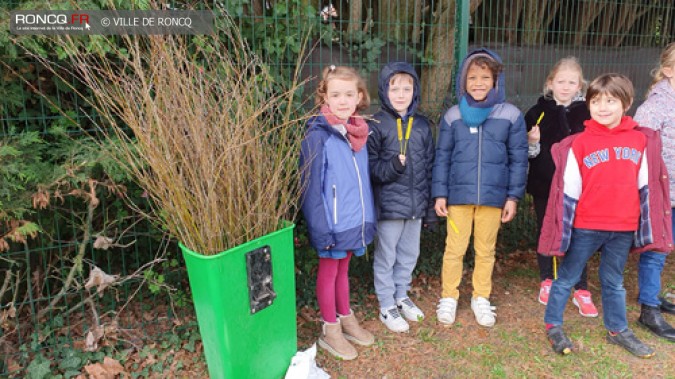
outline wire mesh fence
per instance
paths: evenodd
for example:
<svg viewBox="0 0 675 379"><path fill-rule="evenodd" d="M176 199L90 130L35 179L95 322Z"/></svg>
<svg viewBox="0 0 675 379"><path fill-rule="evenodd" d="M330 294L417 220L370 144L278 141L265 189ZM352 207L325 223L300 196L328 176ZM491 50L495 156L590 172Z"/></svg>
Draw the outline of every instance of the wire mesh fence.
<svg viewBox="0 0 675 379"><path fill-rule="evenodd" d="M512 1L486 0L472 2L472 13L468 24L471 45L488 45L501 54L506 66L507 82L507 99L525 111L541 94L547 74L558 59L573 55L579 59L587 79L591 79L604 72L619 72L628 76L634 83L638 97L634 105L639 105L639 101L650 83L650 71L657 65L660 49L675 38L675 6L670 1L605 1L577 0L533 1L520 0Z"/></svg>
<svg viewBox="0 0 675 379"><path fill-rule="evenodd" d="M0 156L0 238L0 311L0 377L21 368L33 354L60 344L85 340L89 332L112 320L137 334L127 339L145 338L146 325L175 315L172 305L185 305L187 288L176 246L165 241L162 231L142 220L119 198L123 194L142 206L144 192L123 176L111 178L112 169L97 160L96 148L87 145L81 126L92 131L96 117L71 87L78 87L75 78L60 80L42 67L38 60L25 55L9 37L8 17L3 17L3 29L0 33ZM229 0L217 2L171 1L171 9L213 8L230 12L253 50L262 56L282 81L291 77L297 57L304 51L302 77L310 79L302 93L308 110L312 108L317 79L322 69L330 64L356 66L367 80L374 112L379 106L377 80L380 67L391 61L406 60L414 65L422 81L422 110L434 121L454 102L453 90L456 65L470 47L487 46L500 54L505 63L507 99L525 112L541 94L546 76L556 61L567 56L578 56L587 79L609 70L624 73L634 81L638 96L644 93L651 80L648 72L656 65L660 48L675 39L675 6L672 1L512 0L339 0L334 2L311 0ZM517 219L503 228L499 241L502 251L532 248L536 241L536 224L530 201L522 201ZM104 274L129 279L121 285L97 292L101 285L86 286L97 266ZM7 1L0 8L3 13L32 6L49 6L48 2ZM427 234L424 246L442 254L444 232ZM59 56L44 39L35 37L27 45L58 60ZM117 5L141 8L148 5L144 0ZM51 1L51 7L71 7L68 1ZM169 281L178 292L163 286ZM149 267L160 255L164 260Z"/></svg>

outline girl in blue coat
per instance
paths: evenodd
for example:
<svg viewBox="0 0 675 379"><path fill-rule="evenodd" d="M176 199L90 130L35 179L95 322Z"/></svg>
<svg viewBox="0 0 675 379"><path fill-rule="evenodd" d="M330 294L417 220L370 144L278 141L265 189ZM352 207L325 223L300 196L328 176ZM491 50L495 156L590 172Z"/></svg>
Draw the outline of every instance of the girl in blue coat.
<svg viewBox="0 0 675 379"><path fill-rule="evenodd" d="M330 66L323 70L323 77L317 89L316 101L320 108L320 114L310 119L301 152L301 163L303 186L302 210L307 223L311 245L318 251L319 260L316 294L323 322L322 332L318 344L336 357L346 360L357 358L357 351L348 340L367 347L375 341L373 335L360 327L350 307L348 268L351 257L364 255L367 246L373 239L376 227L372 192L369 179L368 156L366 145L369 131L367 124L357 112L369 106L369 97L363 80L353 68Z"/></svg>

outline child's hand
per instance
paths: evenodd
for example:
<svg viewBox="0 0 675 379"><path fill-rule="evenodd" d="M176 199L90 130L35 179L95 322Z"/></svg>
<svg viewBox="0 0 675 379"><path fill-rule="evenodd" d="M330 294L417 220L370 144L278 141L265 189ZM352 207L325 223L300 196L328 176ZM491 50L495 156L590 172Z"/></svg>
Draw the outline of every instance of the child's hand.
<svg viewBox="0 0 675 379"><path fill-rule="evenodd" d="M445 198L437 198L435 202L434 208L438 217L447 217L447 199Z"/></svg>
<svg viewBox="0 0 675 379"><path fill-rule="evenodd" d="M399 160L403 166L405 166L406 160L406 156L401 154L398 155Z"/></svg>
<svg viewBox="0 0 675 379"><path fill-rule="evenodd" d="M517 210L517 202L513 200L507 200L503 209L501 218L501 222L504 223L510 222L515 217Z"/></svg>
<svg viewBox="0 0 675 379"><path fill-rule="evenodd" d="M528 133L528 144L532 144L536 143L540 141L540 129L538 125L536 125L532 127L532 128Z"/></svg>

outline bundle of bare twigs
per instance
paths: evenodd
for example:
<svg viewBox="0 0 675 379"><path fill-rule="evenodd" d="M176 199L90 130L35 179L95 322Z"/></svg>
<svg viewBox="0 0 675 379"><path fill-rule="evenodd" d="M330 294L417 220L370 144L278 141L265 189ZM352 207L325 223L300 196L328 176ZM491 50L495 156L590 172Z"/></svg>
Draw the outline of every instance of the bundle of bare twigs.
<svg viewBox="0 0 675 379"><path fill-rule="evenodd" d="M72 56L75 73L93 92L92 103L103 121L99 126L105 142L101 146L114 155L148 193L153 211L147 214L188 248L207 255L215 254L278 229L280 220L287 219L295 208L299 192L297 159L303 131L303 117L294 112L294 96L298 89L297 75L284 86L273 79L266 66L246 45L234 23L226 22L216 35L194 37L165 35L157 36L123 36L111 53L94 54L79 47L75 40L63 39L64 45Z"/></svg>

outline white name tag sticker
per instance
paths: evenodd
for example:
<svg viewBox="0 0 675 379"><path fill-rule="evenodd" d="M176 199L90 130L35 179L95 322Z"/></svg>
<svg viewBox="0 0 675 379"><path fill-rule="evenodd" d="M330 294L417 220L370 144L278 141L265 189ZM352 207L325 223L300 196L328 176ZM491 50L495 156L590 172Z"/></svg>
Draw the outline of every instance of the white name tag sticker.
<svg viewBox="0 0 675 379"><path fill-rule="evenodd" d="M475 134L478 133L478 128L476 127L470 127L469 129L471 134Z"/></svg>

